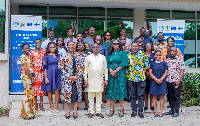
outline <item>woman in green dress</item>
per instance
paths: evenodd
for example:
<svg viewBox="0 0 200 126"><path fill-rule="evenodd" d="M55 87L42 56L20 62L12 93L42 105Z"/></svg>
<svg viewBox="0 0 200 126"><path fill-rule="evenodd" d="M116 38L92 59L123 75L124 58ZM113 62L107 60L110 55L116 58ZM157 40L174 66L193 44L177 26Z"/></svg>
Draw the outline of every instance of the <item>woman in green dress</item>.
<svg viewBox="0 0 200 126"><path fill-rule="evenodd" d="M109 31L105 31L104 36L104 40L101 44L105 46L106 47L108 52L110 51L111 42L112 38L111 32Z"/></svg>
<svg viewBox="0 0 200 126"><path fill-rule="evenodd" d="M109 116L113 116L114 112L114 102L115 100L119 100L119 102L121 109L119 116L119 117L123 117L124 115L123 100L128 97L127 94L127 86L126 71L126 67L129 67L127 55L125 51L123 49L121 43L117 40L113 40L111 44L110 51L107 59L107 63L109 71L108 81L107 92L107 99L110 99L110 103L111 109L109 115Z"/></svg>

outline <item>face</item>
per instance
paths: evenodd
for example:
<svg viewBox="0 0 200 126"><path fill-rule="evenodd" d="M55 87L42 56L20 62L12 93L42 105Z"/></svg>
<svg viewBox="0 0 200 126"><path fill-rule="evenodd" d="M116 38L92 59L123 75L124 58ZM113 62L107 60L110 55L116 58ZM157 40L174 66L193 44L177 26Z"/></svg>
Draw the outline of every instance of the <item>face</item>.
<svg viewBox="0 0 200 126"><path fill-rule="evenodd" d="M138 38L140 39L137 39L138 46L142 46L143 42L142 38Z"/></svg>
<svg viewBox="0 0 200 126"><path fill-rule="evenodd" d="M177 48L173 47L171 47L170 50L171 57L175 57L177 54Z"/></svg>
<svg viewBox="0 0 200 126"><path fill-rule="evenodd" d="M114 42L113 40L112 48L113 46L114 50L118 50L119 48L119 44L120 44L116 39Z"/></svg>
<svg viewBox="0 0 200 126"><path fill-rule="evenodd" d="M152 47L150 43L147 43L146 46L146 51L151 51Z"/></svg>
<svg viewBox="0 0 200 126"><path fill-rule="evenodd" d="M105 40L110 40L111 39L111 35L108 31L104 37L107 39Z"/></svg>
<svg viewBox="0 0 200 126"><path fill-rule="evenodd" d="M97 37L96 35L95 42L99 45L100 45L102 40L101 36L99 34Z"/></svg>
<svg viewBox="0 0 200 126"><path fill-rule="evenodd" d="M83 40L83 35L81 34L77 34L76 38L78 42Z"/></svg>
<svg viewBox="0 0 200 126"><path fill-rule="evenodd" d="M119 39L121 44L124 45L126 44L126 40L125 36L121 36L120 39Z"/></svg>
<svg viewBox="0 0 200 126"><path fill-rule="evenodd" d="M54 32L55 31L49 31L48 36L50 39L54 39L54 35L55 37Z"/></svg>
<svg viewBox="0 0 200 126"><path fill-rule="evenodd" d="M94 27L90 27L89 32L90 35L93 36L94 36L95 32L96 32Z"/></svg>
<svg viewBox="0 0 200 126"><path fill-rule="evenodd" d="M85 47L83 43L79 43L78 46L78 50L80 51L84 51Z"/></svg>
<svg viewBox="0 0 200 126"><path fill-rule="evenodd" d="M161 54L162 53L158 52L154 55L156 61L160 61L161 59Z"/></svg>
<svg viewBox="0 0 200 126"><path fill-rule="evenodd" d="M59 45L57 46L62 46L63 42L63 38L58 38L57 44Z"/></svg>
<svg viewBox="0 0 200 126"><path fill-rule="evenodd" d="M120 33L121 35L122 36L126 36L126 30L124 29L122 29Z"/></svg>
<svg viewBox="0 0 200 126"><path fill-rule="evenodd" d="M170 38L167 40L168 46L168 47L172 47L174 45L174 41Z"/></svg>
<svg viewBox="0 0 200 126"><path fill-rule="evenodd" d="M145 36L146 34L146 29L145 28L141 28L140 30L140 34L141 36Z"/></svg>
<svg viewBox="0 0 200 126"><path fill-rule="evenodd" d="M93 53L99 53L99 45L95 43L92 45L92 49Z"/></svg>
<svg viewBox="0 0 200 126"><path fill-rule="evenodd" d="M41 41L40 40L36 40L35 42L35 46L38 50L41 46Z"/></svg>
<svg viewBox="0 0 200 126"><path fill-rule="evenodd" d="M30 48L29 45L25 45L23 48L24 53L28 54L30 52Z"/></svg>
<svg viewBox="0 0 200 126"><path fill-rule="evenodd" d="M133 53L137 53L138 49L138 44L136 43L132 43L131 45L131 49Z"/></svg>
<svg viewBox="0 0 200 126"><path fill-rule="evenodd" d="M86 38L89 34L89 32L88 31L84 31L84 38Z"/></svg>
<svg viewBox="0 0 200 126"><path fill-rule="evenodd" d="M75 46L74 42L69 42L67 47L69 52L73 52L75 48Z"/></svg>
<svg viewBox="0 0 200 126"><path fill-rule="evenodd" d="M161 42L162 42L164 38L164 34L162 33L158 33L158 41Z"/></svg>
<svg viewBox="0 0 200 126"><path fill-rule="evenodd" d="M69 29L67 33L69 37L72 37L74 33L72 29Z"/></svg>
<svg viewBox="0 0 200 126"><path fill-rule="evenodd" d="M55 53L56 47L56 45L55 44L51 44L50 43L49 48L50 53Z"/></svg>

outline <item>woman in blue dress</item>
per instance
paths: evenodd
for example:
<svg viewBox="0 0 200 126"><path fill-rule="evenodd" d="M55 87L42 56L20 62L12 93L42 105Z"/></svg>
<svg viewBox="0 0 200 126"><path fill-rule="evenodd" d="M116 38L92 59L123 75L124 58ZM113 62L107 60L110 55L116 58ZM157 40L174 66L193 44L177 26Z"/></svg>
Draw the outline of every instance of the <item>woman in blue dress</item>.
<svg viewBox="0 0 200 126"><path fill-rule="evenodd" d="M43 59L43 64L42 69L44 72L44 77L43 82L41 88L42 91L47 91L48 93L48 97L50 104L50 111L53 112L59 112L58 103L60 98L61 80L61 74L59 69L58 68L58 63L60 59L60 54L58 54L58 49L55 43L51 42L47 45L46 52L46 53ZM54 111L54 106L52 100L53 89L55 92L55 109Z"/></svg>
<svg viewBox="0 0 200 126"><path fill-rule="evenodd" d="M168 72L168 68L167 63L161 60L161 52L156 50L154 54L155 60L156 61L150 62L150 66L149 73L151 77L150 92L148 93L153 95L154 117L163 117L162 112L164 105L165 100L164 95L168 93L167 89L166 78ZM159 95L160 101L160 111L158 116L157 105L157 99Z"/></svg>

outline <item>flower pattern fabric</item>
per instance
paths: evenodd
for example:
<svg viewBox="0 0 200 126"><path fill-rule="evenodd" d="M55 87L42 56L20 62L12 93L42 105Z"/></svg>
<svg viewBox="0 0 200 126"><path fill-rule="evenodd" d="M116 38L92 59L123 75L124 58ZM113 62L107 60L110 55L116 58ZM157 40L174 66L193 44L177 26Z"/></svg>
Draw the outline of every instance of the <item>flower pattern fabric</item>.
<svg viewBox="0 0 200 126"><path fill-rule="evenodd" d="M42 64L43 58L45 54L45 49L43 49L38 53L37 54L35 49L34 49L30 51L29 56L32 61L34 70L35 72L35 77L36 79L34 83L34 96L42 96L46 95L46 92L45 91L41 91L42 82L44 77L44 73L41 68L42 68Z"/></svg>
<svg viewBox="0 0 200 126"><path fill-rule="evenodd" d="M31 74L35 74L34 73L32 62L31 59L23 54L20 56L20 60L22 65L21 78L24 88L24 97L22 103L22 108L20 114L21 117L26 119L31 118L35 116L35 108L34 97L32 85L31 79L26 73L27 70L29 70Z"/></svg>
<svg viewBox="0 0 200 126"><path fill-rule="evenodd" d="M163 41L161 45L159 42L158 42L153 45L155 51L161 51L162 53L162 50L168 46L167 42L165 41Z"/></svg>
<svg viewBox="0 0 200 126"><path fill-rule="evenodd" d="M85 42L86 50L90 49L89 48L89 45L86 43ZM75 42L75 48L77 43L78 42ZM75 50L76 52L76 49Z"/></svg>
<svg viewBox="0 0 200 126"><path fill-rule="evenodd" d="M149 69L149 63L148 56L146 55L142 52L138 51L135 55L131 53L130 53L127 55L128 57L129 68L128 69L127 76L128 80L135 82L137 82L144 81L146 78L145 73L146 69Z"/></svg>
<svg viewBox="0 0 200 126"><path fill-rule="evenodd" d="M61 89L62 95L62 101L69 103L71 103L72 87L72 82L69 78L68 80L68 76L73 76L73 56L71 55L68 52L64 54L61 54L59 63L58 64L58 68L60 69L61 73L61 77L62 91ZM81 55L77 54L74 53L74 57L76 62L76 69L75 76L80 76L80 77L76 82L78 98L78 101L81 101L82 99L82 76L84 69L84 68L83 64L81 60L82 60Z"/></svg>
<svg viewBox="0 0 200 126"><path fill-rule="evenodd" d="M133 51L131 49L130 47L125 45L126 46L123 46L124 51L128 54Z"/></svg>
<svg viewBox="0 0 200 126"><path fill-rule="evenodd" d="M166 48L164 48L161 54L163 54L161 56L161 60L164 61L166 61L167 57L166 59L168 51L168 49ZM181 58L182 60L183 58L183 57L180 50L179 49L178 47L177 50L177 56Z"/></svg>

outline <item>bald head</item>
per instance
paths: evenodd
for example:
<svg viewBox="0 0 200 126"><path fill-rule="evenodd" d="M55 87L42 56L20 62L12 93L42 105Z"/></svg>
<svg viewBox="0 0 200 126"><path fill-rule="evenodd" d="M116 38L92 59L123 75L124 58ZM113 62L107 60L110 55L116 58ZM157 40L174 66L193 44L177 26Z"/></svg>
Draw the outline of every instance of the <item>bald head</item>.
<svg viewBox="0 0 200 126"><path fill-rule="evenodd" d="M94 27L90 27L89 30L89 34L90 38L94 38L94 35L96 32Z"/></svg>

